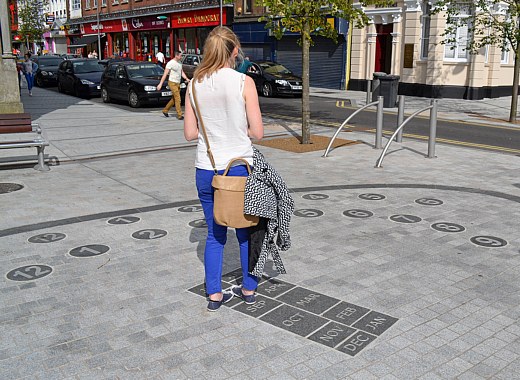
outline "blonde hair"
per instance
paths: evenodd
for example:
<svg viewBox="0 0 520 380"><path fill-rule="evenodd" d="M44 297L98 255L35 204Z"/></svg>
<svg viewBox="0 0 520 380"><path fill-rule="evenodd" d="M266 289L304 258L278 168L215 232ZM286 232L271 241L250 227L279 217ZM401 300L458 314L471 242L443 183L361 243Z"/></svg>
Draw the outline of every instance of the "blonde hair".
<svg viewBox="0 0 520 380"><path fill-rule="evenodd" d="M214 28L209 34L204 44L203 54L203 60L196 69L194 73L194 79L199 82L208 77L221 68L226 66L226 64L234 65L231 59L234 48L237 47L240 51L240 41L233 31L227 27L223 26L219 26Z"/></svg>

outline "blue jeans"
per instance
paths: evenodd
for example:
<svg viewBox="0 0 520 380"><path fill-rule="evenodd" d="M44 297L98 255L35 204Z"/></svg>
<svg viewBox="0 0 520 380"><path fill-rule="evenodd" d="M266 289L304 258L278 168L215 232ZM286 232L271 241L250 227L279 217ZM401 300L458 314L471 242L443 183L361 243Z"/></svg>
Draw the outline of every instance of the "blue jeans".
<svg viewBox="0 0 520 380"><path fill-rule="evenodd" d="M24 74L27 82L28 90L31 91L33 87L34 78L33 74L29 73L26 73Z"/></svg>
<svg viewBox="0 0 520 380"><path fill-rule="evenodd" d="M204 259L206 290L208 294L218 293L222 291L221 283L224 247L227 239L227 227L216 224L213 217L214 195L214 190L211 185L214 174L213 170L205 170L196 168L196 185L208 228L208 232L204 255ZM248 228L236 229L236 235L238 240L240 252L240 258L243 278L242 283L243 288L249 290L256 290L259 280L257 277L248 273L248 247L249 233ZM245 165L231 167L228 175L235 176L247 176L248 173ZM218 173L223 173L223 170Z"/></svg>

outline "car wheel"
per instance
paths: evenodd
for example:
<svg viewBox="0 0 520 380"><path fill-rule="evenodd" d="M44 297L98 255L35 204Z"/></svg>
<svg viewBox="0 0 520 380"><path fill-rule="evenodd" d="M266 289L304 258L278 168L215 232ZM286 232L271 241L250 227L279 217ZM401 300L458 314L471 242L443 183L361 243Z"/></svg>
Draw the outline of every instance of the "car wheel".
<svg viewBox="0 0 520 380"><path fill-rule="evenodd" d="M61 81L58 81L58 90L60 93L64 93L63 85L62 85Z"/></svg>
<svg viewBox="0 0 520 380"><path fill-rule="evenodd" d="M101 88L101 93L102 101L105 103L109 103L110 101L110 97L106 88L104 87Z"/></svg>
<svg viewBox="0 0 520 380"><path fill-rule="evenodd" d="M262 86L262 93L264 97L269 97L273 96L273 89L271 84L267 82L263 82L265 83Z"/></svg>
<svg viewBox="0 0 520 380"><path fill-rule="evenodd" d="M41 76L38 76L35 78L35 82L36 86L41 87L43 87L43 81Z"/></svg>
<svg viewBox="0 0 520 380"><path fill-rule="evenodd" d="M137 94L134 90L130 90L128 100L130 106L134 108L138 108L141 104L141 103Z"/></svg>
<svg viewBox="0 0 520 380"><path fill-rule="evenodd" d="M81 93L79 89L79 87L75 86L74 89L74 95L77 97L81 97Z"/></svg>

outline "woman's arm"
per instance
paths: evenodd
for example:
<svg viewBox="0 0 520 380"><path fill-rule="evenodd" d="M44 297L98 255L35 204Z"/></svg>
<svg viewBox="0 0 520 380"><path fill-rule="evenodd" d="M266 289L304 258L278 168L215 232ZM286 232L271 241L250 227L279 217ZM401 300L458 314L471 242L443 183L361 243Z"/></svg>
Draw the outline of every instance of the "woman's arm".
<svg viewBox="0 0 520 380"><path fill-rule="evenodd" d="M246 75L244 90L244 97L246 105L246 114L249 126L248 130L248 134L251 138L256 139L262 139L264 134L263 122L260 109L259 104L258 96L255 84L252 78Z"/></svg>
<svg viewBox="0 0 520 380"><path fill-rule="evenodd" d="M189 94L189 89L187 89L185 97L185 103L184 126L184 136L187 141L191 141L197 139L199 131L198 126L197 120L193 107L192 109L191 100Z"/></svg>

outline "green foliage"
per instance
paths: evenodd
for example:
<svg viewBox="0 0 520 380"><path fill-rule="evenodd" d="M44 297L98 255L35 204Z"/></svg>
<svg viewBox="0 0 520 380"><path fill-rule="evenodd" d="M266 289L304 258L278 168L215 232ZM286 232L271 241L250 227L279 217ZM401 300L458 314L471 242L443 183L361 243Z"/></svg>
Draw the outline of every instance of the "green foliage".
<svg viewBox="0 0 520 380"><path fill-rule="evenodd" d="M519 21L520 13L520 0L475 0L471 1L451 0L442 0L435 3L434 13L446 12L447 25L442 36L444 37L443 43L450 44L455 42L457 27L463 26L467 26L469 34L472 38L468 42L468 51L473 54L477 53L478 49L490 45L496 45L507 51L512 50L516 53L520 42L520 25ZM469 13L468 17L461 18L460 15Z"/></svg>
<svg viewBox="0 0 520 380"><path fill-rule="evenodd" d="M43 10L47 4L47 0L19 0L18 3L19 33L22 37L23 41L35 42L39 42L46 30L45 27L45 17Z"/></svg>
<svg viewBox="0 0 520 380"><path fill-rule="evenodd" d="M257 0L257 4L268 8L269 11L258 20L266 22L266 28L272 29L273 33L277 39L281 39L285 31L288 30L299 33L312 43L312 35L319 35L324 36L337 41L337 34L333 25L327 22L327 17L340 17L347 20L356 27L362 27L367 25L369 20L363 11L362 7L373 5L384 6L389 6L394 1L386 0L365 0L359 2L358 6L354 6L351 0Z"/></svg>

